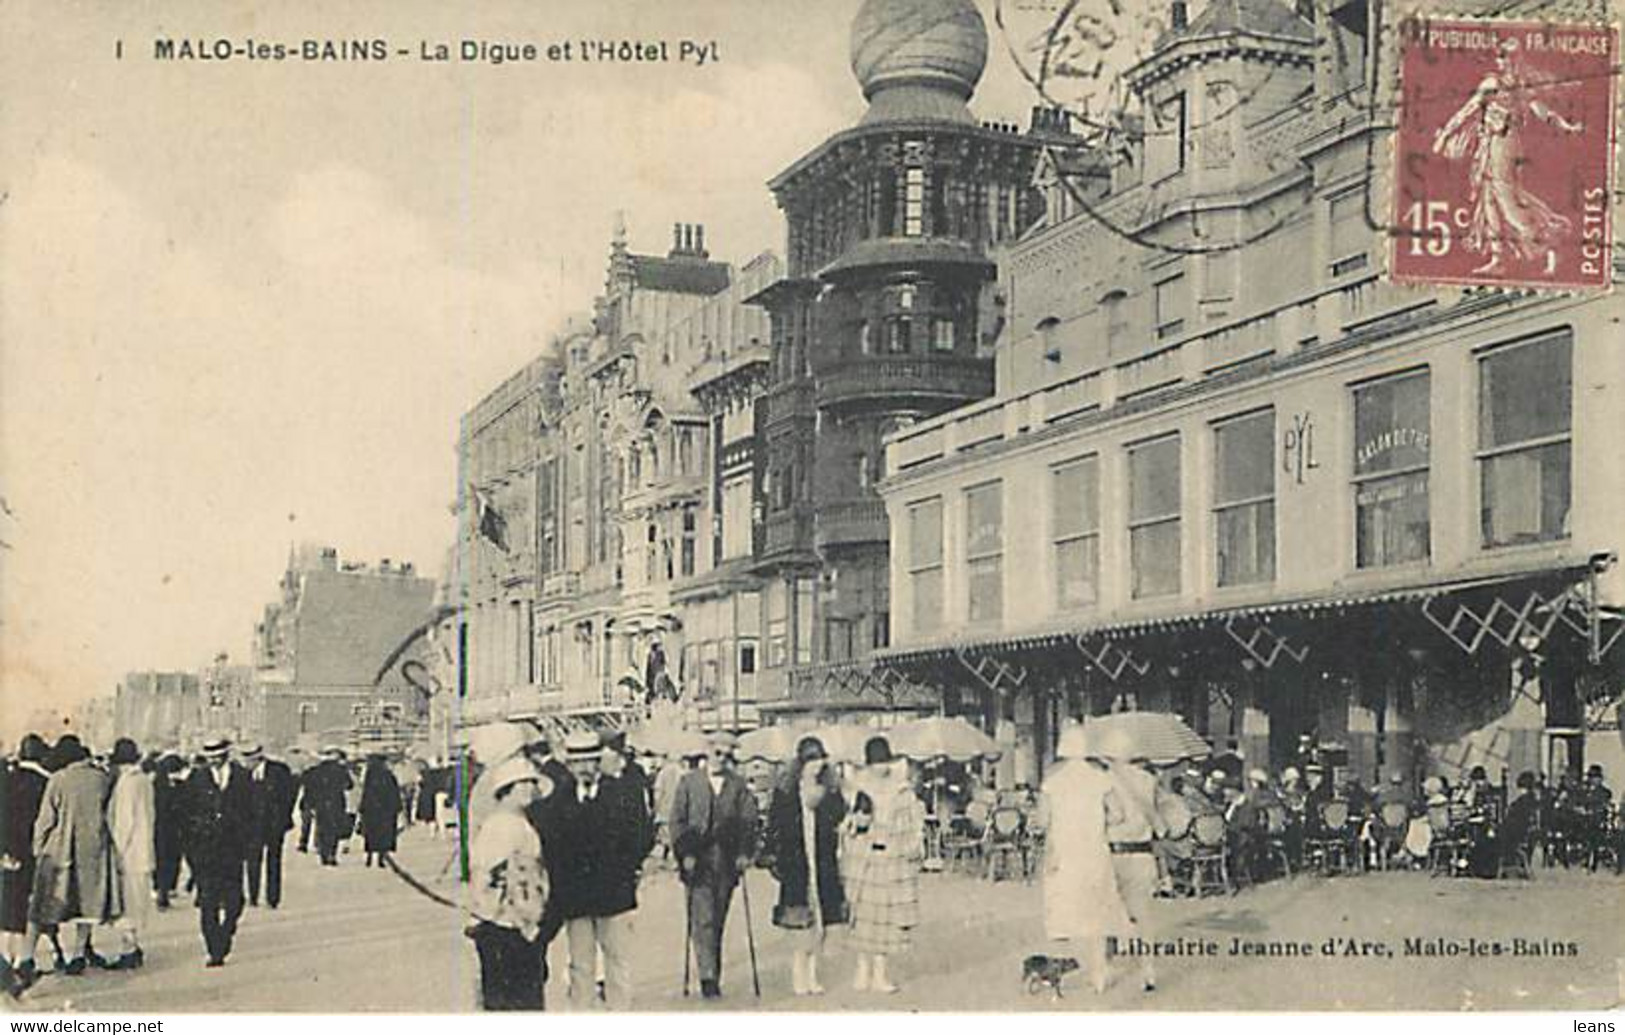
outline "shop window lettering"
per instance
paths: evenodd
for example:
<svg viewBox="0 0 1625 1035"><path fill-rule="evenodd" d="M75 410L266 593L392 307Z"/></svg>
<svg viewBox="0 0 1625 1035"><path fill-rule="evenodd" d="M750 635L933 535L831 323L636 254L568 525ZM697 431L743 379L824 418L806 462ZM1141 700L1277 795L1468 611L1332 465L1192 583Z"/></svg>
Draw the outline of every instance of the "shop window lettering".
<svg viewBox="0 0 1625 1035"><path fill-rule="evenodd" d="M1369 467L1384 454L1397 449L1412 449L1419 453L1425 454L1429 450L1430 440L1428 432L1417 428L1397 427L1381 432L1360 445L1356 455L1356 463L1359 468L1364 469Z"/></svg>

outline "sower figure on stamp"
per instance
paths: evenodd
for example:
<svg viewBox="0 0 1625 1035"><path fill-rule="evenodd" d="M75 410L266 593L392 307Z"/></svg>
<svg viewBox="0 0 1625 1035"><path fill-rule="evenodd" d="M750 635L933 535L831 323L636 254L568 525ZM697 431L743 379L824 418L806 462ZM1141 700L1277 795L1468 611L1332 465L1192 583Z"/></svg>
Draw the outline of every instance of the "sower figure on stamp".
<svg viewBox="0 0 1625 1035"><path fill-rule="evenodd" d="M718 733L711 736L705 767L685 773L678 784L668 823L687 897L689 938L694 947L702 995L708 999L720 998L720 951L724 926L734 887L750 863L757 837L758 807L746 783L732 768L736 740L730 734Z"/></svg>
<svg viewBox="0 0 1625 1035"><path fill-rule="evenodd" d="M244 905L244 875L248 847L252 837L253 794L248 773L229 759L230 742L222 737L203 745L204 764L193 771L187 782L188 810L191 826L188 837L189 856L196 881L202 933L210 967L222 966L229 954Z"/></svg>
<svg viewBox="0 0 1625 1035"><path fill-rule="evenodd" d="M282 885L282 857L285 837L293 827L294 779L291 770L284 763L266 757L260 744L249 744L241 750L242 763L248 772L253 793L253 811L250 842L248 846L247 879L249 905L258 905L262 886L266 905L274 910L280 906Z"/></svg>

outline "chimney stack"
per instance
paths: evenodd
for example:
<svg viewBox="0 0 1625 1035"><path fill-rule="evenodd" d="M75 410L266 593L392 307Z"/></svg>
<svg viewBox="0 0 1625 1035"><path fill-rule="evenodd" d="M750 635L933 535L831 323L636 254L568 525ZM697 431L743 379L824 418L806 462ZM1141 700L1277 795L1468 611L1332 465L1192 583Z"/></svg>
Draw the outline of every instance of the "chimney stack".
<svg viewBox="0 0 1625 1035"><path fill-rule="evenodd" d="M674 254L679 253L682 249L682 223L673 223L673 236L672 251Z"/></svg>
<svg viewBox="0 0 1625 1035"><path fill-rule="evenodd" d="M704 228L703 224L696 224L695 229L695 237L694 250L698 257L703 259L708 257L705 249L704 240Z"/></svg>
<svg viewBox="0 0 1625 1035"><path fill-rule="evenodd" d="M1186 0L1173 0L1171 8L1171 27L1175 30L1181 30L1188 27L1188 10Z"/></svg>

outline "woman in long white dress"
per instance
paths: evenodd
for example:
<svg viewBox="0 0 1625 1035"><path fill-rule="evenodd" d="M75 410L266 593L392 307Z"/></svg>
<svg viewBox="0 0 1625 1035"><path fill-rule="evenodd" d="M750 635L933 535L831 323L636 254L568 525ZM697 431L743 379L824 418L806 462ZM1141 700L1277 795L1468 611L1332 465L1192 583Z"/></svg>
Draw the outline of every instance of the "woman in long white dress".
<svg viewBox="0 0 1625 1035"><path fill-rule="evenodd" d="M1106 799L1115 784L1105 765L1085 757L1087 742L1083 728L1074 725L1063 730L1056 752L1062 763L1044 780L1042 797L1046 835L1042 889L1047 937L1081 953L1083 967L1097 992L1104 989L1107 973L1107 940L1129 929L1128 915L1117 887L1106 831L1107 824Z"/></svg>

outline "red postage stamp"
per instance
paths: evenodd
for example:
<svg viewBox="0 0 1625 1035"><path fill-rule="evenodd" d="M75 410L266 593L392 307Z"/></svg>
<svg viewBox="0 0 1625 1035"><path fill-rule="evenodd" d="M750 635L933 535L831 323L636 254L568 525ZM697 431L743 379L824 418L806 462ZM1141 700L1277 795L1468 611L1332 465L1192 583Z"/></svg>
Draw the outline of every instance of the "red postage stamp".
<svg viewBox="0 0 1625 1035"><path fill-rule="evenodd" d="M1603 288L1610 284L1618 30L1609 26L1417 18L1400 28L1400 77L1390 276L1398 282L1564 289Z"/></svg>

